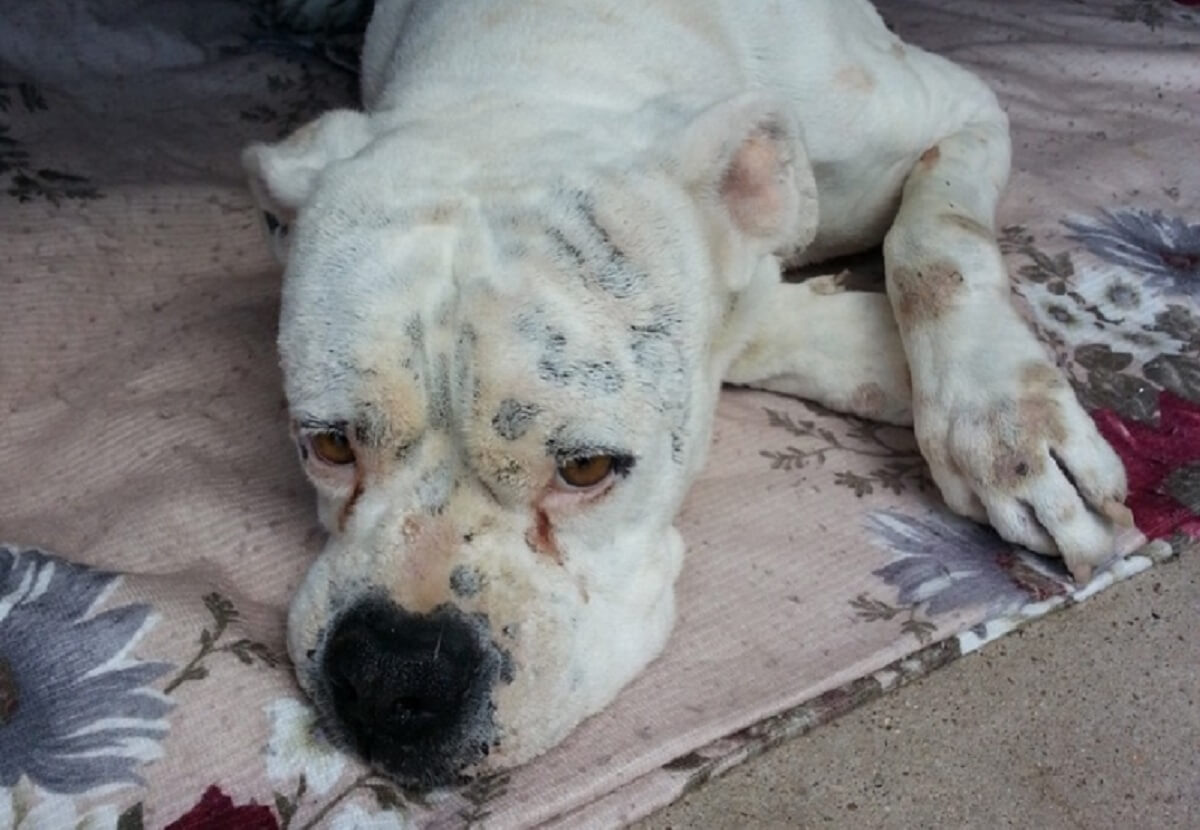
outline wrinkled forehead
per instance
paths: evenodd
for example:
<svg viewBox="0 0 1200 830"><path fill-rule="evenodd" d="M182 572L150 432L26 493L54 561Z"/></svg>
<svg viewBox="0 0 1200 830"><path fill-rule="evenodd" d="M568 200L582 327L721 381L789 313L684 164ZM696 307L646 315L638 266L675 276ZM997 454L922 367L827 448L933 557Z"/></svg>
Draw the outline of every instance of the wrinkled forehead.
<svg viewBox="0 0 1200 830"><path fill-rule="evenodd" d="M380 222L373 226L333 216L314 229L306 228L303 215L297 223L282 290L279 343L287 394L294 409L322 411L347 404L365 378L388 367L410 363L414 352L424 344L427 319L433 309L448 310L454 288L442 277L449 269L454 238L453 229L444 225L405 226L395 222Z"/></svg>
<svg viewBox="0 0 1200 830"><path fill-rule="evenodd" d="M650 278L665 267L661 256L646 256L645 225L629 214L605 208L592 193L562 190L530 198L484 203L445 199L363 222L361 216L328 219L314 230L300 225L286 281L280 336L289 400L300 412L370 409L380 418L417 422L474 414L494 419L500 432L517 433L538 412L583 408L595 419L625 423L681 406L686 366L683 297L667 288L676 281Z"/></svg>

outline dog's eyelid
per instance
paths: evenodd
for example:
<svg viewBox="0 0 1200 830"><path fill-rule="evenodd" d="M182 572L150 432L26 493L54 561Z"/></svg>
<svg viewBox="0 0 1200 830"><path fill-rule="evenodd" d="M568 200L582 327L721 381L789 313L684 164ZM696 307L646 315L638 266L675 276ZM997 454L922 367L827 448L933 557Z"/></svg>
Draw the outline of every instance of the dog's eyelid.
<svg viewBox="0 0 1200 830"><path fill-rule="evenodd" d="M323 432L331 432L343 435L348 435L349 423L346 419L328 420L305 416L294 419L295 428L297 432L305 435Z"/></svg>
<svg viewBox="0 0 1200 830"><path fill-rule="evenodd" d="M557 465L561 465L599 456L606 456L612 459L614 471L621 475L628 473L636 465L637 457L630 451L608 447L591 445L581 445L568 447L556 447L551 453Z"/></svg>

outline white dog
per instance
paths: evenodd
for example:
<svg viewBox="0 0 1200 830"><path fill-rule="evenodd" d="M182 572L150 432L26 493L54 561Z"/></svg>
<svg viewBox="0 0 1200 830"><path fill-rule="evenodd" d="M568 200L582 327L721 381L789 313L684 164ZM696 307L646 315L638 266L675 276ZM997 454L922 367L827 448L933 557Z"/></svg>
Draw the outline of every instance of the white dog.
<svg viewBox="0 0 1200 830"><path fill-rule="evenodd" d="M1038 551L1060 554L1081 581L1113 555L1116 531L1129 523L1123 468L1009 301L1009 283L993 234L994 211L1010 165L1006 116L984 83L950 62L900 42L865 0L381 0L367 29L362 84L365 111L330 111L279 144L250 146L243 158L286 271L279 342L296 438L330 538L291 606L289 650L330 737L413 787L435 786L522 762L553 746L657 656L668 636L683 545L672 521L704 459L721 382L771 389L866 417L911 424L947 505ZM888 294L830 292L830 282L782 283L781 269L867 248L883 240Z"/></svg>

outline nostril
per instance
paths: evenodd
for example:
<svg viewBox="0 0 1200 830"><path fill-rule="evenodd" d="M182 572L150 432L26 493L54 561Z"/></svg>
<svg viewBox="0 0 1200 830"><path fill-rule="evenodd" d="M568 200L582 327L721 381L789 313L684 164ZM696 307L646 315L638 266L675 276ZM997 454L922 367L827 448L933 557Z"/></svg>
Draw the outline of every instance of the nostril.
<svg viewBox="0 0 1200 830"><path fill-rule="evenodd" d="M392 708L392 722L403 728L415 729L433 723L442 712L437 702L429 698L413 696L403 696L398 698Z"/></svg>
<svg viewBox="0 0 1200 830"><path fill-rule="evenodd" d="M352 681L340 672L329 673L328 680L332 693L341 700L344 704L353 705L357 702L358 694Z"/></svg>
<svg viewBox="0 0 1200 830"><path fill-rule="evenodd" d="M411 697L401 697L396 702L394 709L395 713L399 715L410 714L419 714L427 710L427 707L422 699Z"/></svg>

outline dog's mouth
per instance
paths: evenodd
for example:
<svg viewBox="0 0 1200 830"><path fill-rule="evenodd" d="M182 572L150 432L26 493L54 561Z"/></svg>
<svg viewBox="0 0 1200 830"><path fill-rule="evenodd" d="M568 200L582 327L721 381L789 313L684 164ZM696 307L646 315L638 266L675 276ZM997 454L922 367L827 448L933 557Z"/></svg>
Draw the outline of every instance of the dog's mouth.
<svg viewBox="0 0 1200 830"><path fill-rule="evenodd" d="M492 694L496 682L511 682L511 666L506 653L489 641L487 620L480 615L467 615L453 605L443 604L427 614L412 614L384 597L373 596L355 602L330 625L319 657L310 668L313 695L330 738L406 788L422 791L462 783L498 742Z"/></svg>

